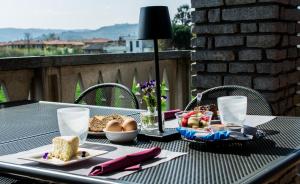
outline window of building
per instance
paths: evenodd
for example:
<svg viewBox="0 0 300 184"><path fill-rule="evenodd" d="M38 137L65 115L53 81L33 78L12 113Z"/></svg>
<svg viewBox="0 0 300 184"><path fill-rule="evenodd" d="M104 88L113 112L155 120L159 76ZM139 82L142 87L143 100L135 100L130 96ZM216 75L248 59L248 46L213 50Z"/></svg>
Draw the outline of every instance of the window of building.
<svg viewBox="0 0 300 184"><path fill-rule="evenodd" d="M139 45L139 41L136 41L136 46L138 49Z"/></svg>
<svg viewBox="0 0 300 184"><path fill-rule="evenodd" d="M130 52L134 51L133 50L133 43L134 42L130 41Z"/></svg>

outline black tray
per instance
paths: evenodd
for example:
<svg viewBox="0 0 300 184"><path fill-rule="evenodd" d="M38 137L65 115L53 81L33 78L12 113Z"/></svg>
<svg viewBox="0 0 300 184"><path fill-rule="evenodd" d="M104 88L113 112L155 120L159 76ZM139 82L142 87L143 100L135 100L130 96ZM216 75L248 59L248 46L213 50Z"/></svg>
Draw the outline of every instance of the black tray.
<svg viewBox="0 0 300 184"><path fill-rule="evenodd" d="M199 138L195 138L194 140L188 139L183 136L180 137L185 141L193 143L208 144L242 144L261 139L265 137L266 135L267 134L263 131L254 127L252 127L244 125L244 136L250 138L248 139L236 139L232 138L216 140L207 140ZM249 137L250 135L252 138Z"/></svg>

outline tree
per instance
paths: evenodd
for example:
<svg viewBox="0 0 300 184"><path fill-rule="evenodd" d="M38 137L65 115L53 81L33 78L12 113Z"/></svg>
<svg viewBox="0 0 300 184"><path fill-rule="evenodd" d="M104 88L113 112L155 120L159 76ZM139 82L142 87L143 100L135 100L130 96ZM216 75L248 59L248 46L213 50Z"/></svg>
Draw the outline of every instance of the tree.
<svg viewBox="0 0 300 184"><path fill-rule="evenodd" d="M60 39L59 36L54 33L50 33L48 36L48 40L59 40Z"/></svg>
<svg viewBox="0 0 300 184"><path fill-rule="evenodd" d="M183 5L182 5L177 8L177 12L174 17L173 22L174 23L172 24L181 25L189 26L191 22L191 14L189 5L185 4Z"/></svg>
<svg viewBox="0 0 300 184"><path fill-rule="evenodd" d="M173 24L173 46L178 49L189 49L190 47L190 41L192 36L190 28L190 26L183 25L179 25Z"/></svg>
<svg viewBox="0 0 300 184"><path fill-rule="evenodd" d="M46 41L55 40L60 40L60 38L57 34L53 33L48 33L50 34L43 34L42 37L43 40L48 40Z"/></svg>
<svg viewBox="0 0 300 184"><path fill-rule="evenodd" d="M28 33L24 33L24 38L26 42L26 45L28 53L30 53L30 46L31 34L27 32Z"/></svg>
<svg viewBox="0 0 300 184"><path fill-rule="evenodd" d="M159 48L160 51L171 50L173 50L173 40L171 39L161 39L163 40L158 40L158 44Z"/></svg>
<svg viewBox="0 0 300 184"><path fill-rule="evenodd" d="M191 21L191 14L189 5L181 5L177 10L178 12L176 13L174 18L172 22L173 22L172 30L173 32L173 46L178 49L190 49L190 41L192 37L191 30L191 25L190 27Z"/></svg>
<svg viewBox="0 0 300 184"><path fill-rule="evenodd" d="M177 8L177 12L174 17L172 21L172 26L173 38L170 42L170 40L160 40L159 42L159 46L160 50L179 49L190 49L190 41L192 37L191 30L191 14L189 5L181 5L181 6Z"/></svg>

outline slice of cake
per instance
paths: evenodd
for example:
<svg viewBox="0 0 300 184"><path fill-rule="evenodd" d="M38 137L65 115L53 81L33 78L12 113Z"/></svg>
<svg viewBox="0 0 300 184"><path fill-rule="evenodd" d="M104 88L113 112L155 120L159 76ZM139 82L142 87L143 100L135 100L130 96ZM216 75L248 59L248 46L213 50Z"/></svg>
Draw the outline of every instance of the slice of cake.
<svg viewBox="0 0 300 184"><path fill-rule="evenodd" d="M72 159L73 157L77 155L79 144L79 138L76 136L63 136L59 137L55 137L52 141L53 145L53 150L51 153L51 157L53 157L64 161L68 161Z"/></svg>

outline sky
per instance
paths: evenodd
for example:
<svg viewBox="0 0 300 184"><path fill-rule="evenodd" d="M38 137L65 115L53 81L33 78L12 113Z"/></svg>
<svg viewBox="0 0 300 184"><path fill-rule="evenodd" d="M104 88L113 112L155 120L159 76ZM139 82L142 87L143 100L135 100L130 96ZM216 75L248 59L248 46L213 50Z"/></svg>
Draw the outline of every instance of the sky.
<svg viewBox="0 0 300 184"><path fill-rule="evenodd" d="M0 28L14 27L15 28L40 28L63 29L96 29L103 26L124 23L138 23L138 20L140 7L158 5L168 6L169 8L171 19L177 11L177 7L183 4L190 4L190 0L0 0Z"/></svg>

